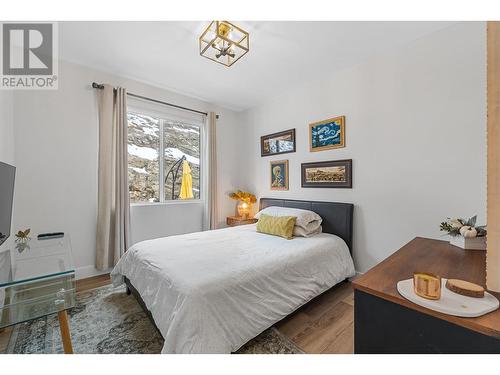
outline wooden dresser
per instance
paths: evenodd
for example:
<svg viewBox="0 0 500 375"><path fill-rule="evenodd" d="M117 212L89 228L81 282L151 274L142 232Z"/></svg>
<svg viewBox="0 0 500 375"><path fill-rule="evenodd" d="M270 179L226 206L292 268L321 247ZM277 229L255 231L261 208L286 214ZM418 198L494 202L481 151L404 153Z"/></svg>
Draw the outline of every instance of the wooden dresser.
<svg viewBox="0 0 500 375"><path fill-rule="evenodd" d="M413 278L413 271L430 272L446 278L455 278L467 280L485 286L485 251L464 250L449 244L448 242L417 237L392 255L353 282L355 293L355 353L500 353L500 310L475 318L461 318L436 312L415 304L405 299L398 293L396 285L398 281ZM492 293L499 299L500 294Z"/></svg>

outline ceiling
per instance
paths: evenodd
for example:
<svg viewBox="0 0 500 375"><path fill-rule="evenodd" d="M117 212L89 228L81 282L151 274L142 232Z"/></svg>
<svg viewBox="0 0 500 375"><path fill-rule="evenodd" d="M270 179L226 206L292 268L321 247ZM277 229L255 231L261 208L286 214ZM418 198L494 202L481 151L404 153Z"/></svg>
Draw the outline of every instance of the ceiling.
<svg viewBox="0 0 500 375"><path fill-rule="evenodd" d="M250 33L250 52L229 68L199 56L198 37L209 22L175 22L60 22L60 55L62 59L145 82L192 96L238 111L253 107L302 83L329 75L340 69L357 64L376 54L408 43L425 35L450 26L453 22L275 22L240 21L235 23Z"/></svg>

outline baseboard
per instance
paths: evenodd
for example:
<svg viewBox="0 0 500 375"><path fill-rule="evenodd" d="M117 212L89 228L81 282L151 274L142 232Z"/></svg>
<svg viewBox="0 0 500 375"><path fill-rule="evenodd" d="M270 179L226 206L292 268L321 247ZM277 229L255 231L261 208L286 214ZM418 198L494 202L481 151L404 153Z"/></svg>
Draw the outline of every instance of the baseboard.
<svg viewBox="0 0 500 375"><path fill-rule="evenodd" d="M77 267L75 271L75 276L77 280L94 276L102 275L103 274L110 273L112 269L110 268L106 270L97 270L94 265L88 265L90 266Z"/></svg>

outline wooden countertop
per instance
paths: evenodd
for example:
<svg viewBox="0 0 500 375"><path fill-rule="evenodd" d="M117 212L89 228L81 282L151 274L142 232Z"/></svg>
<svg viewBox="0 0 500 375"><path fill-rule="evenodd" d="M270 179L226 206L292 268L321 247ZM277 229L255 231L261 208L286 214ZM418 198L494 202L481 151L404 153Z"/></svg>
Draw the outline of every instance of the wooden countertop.
<svg viewBox="0 0 500 375"><path fill-rule="evenodd" d="M471 250L464 250L449 244L449 242L417 237L404 246L398 251L374 267L362 276L352 282L355 289L368 293L398 304L447 321L484 334L495 337L500 339L500 309L477 318L464 318L443 314L417 305L407 300L398 293L396 285L398 281L413 278L413 271L430 272L445 278L454 278L467 280L485 287L486 281L485 251ZM500 293L492 293L496 297L500 299Z"/></svg>

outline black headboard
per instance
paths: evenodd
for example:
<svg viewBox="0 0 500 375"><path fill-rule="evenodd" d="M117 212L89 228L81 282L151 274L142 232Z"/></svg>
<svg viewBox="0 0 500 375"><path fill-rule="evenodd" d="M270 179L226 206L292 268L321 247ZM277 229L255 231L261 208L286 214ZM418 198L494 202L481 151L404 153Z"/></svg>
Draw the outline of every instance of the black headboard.
<svg viewBox="0 0 500 375"><path fill-rule="evenodd" d="M304 209L316 212L318 214L323 218L322 225L323 232L333 234L342 238L346 243L351 253L352 253L353 214L354 205L349 203L327 202L283 199L269 198L260 198L260 209L272 206L286 207Z"/></svg>

